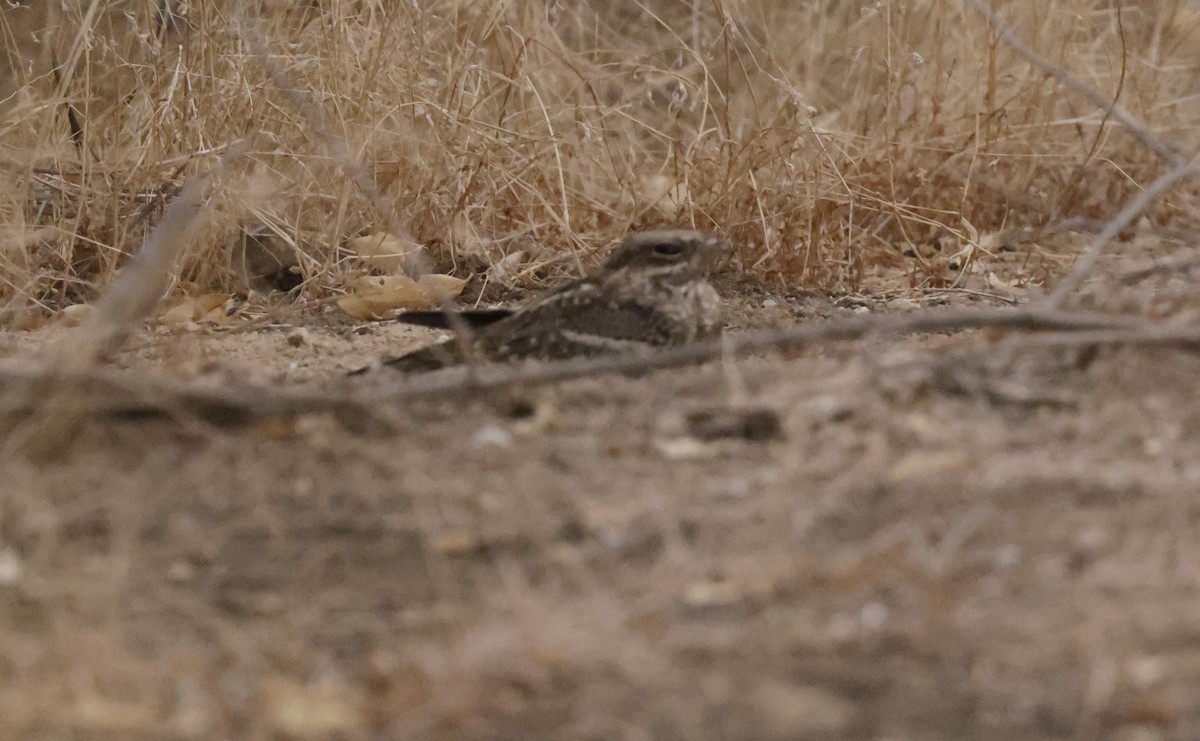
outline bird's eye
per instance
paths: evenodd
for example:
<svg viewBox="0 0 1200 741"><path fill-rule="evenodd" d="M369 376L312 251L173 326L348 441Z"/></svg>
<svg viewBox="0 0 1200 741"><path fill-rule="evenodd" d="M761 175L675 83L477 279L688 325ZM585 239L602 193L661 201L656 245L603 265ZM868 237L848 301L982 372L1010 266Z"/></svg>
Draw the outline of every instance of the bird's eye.
<svg viewBox="0 0 1200 741"><path fill-rule="evenodd" d="M653 249L656 254L664 256L675 256L680 254L682 250L682 246L680 244L672 242L663 242L655 245Z"/></svg>

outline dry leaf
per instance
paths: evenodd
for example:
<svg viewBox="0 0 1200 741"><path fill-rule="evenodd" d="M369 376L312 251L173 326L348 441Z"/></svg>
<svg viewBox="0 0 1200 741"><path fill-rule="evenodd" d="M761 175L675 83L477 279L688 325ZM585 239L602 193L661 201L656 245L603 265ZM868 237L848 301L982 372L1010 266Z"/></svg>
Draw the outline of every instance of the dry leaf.
<svg viewBox="0 0 1200 741"><path fill-rule="evenodd" d="M177 304L159 316L159 323L174 325L187 323L194 320L194 307L190 299L187 299Z"/></svg>
<svg viewBox="0 0 1200 741"><path fill-rule="evenodd" d="M338 305L347 313L358 319L380 319L388 312L399 308L410 309L424 309L431 308L431 300L428 292L406 275L379 277L373 276L361 277L351 282L350 287L351 293L338 299Z"/></svg>
<svg viewBox="0 0 1200 741"><path fill-rule="evenodd" d="M433 299L435 306L460 295L466 284L466 280L443 274L427 274L420 277L418 284L426 290Z"/></svg>
<svg viewBox="0 0 1200 741"><path fill-rule="evenodd" d="M175 325L201 321L213 323L225 323L229 320L224 307L231 297L227 294L210 293L191 297L185 297L178 303L159 316L159 322L164 324Z"/></svg>
<svg viewBox="0 0 1200 741"><path fill-rule="evenodd" d="M641 181L641 195L644 200L654 205L660 213L669 218L675 218L689 197L688 190L686 184L675 181L665 175L659 174L644 177Z"/></svg>
<svg viewBox="0 0 1200 741"><path fill-rule="evenodd" d="M384 318L383 312L377 313L374 310L370 301L361 297L352 295L348 295L337 298L337 305L347 314L355 319L366 320L376 320Z"/></svg>
<svg viewBox="0 0 1200 741"><path fill-rule="evenodd" d="M1006 291L1023 290L1021 283L1021 279L1017 277L1005 279L1000 277L993 271L989 271L985 277L985 281L990 289L998 291Z"/></svg>
<svg viewBox="0 0 1200 741"><path fill-rule="evenodd" d="M390 312L400 309L409 310L424 310L436 308L444 301L460 294L467 281L446 275L432 274L423 276L418 282L402 275L388 276L367 276L356 279L349 284L350 292L337 300L339 307L352 317L363 320L380 319Z"/></svg>
<svg viewBox="0 0 1200 741"><path fill-rule="evenodd" d="M94 305L90 304L75 304L62 308L61 313L63 324L67 326L77 326L87 318L91 314L94 309Z"/></svg>
<svg viewBox="0 0 1200 741"><path fill-rule="evenodd" d="M422 246L418 243L383 232L362 237L354 238L347 241L347 247L359 257L369 267L389 273L401 273L415 255L420 253Z"/></svg>

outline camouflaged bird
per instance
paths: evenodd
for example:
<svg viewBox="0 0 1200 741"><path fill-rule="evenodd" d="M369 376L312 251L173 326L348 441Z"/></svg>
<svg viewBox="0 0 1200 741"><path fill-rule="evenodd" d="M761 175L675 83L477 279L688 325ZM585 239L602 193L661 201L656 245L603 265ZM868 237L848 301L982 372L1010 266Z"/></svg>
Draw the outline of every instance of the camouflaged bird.
<svg viewBox="0 0 1200 741"><path fill-rule="evenodd" d="M606 262L598 274L565 285L516 310L465 311L455 315L471 328L471 352L481 360L494 362L524 359L554 360L637 351L655 347L678 345L715 336L721 329L720 298L707 279L708 270L716 260L730 250L729 244L708 234L687 230L658 230L631 234ZM397 357L386 357L382 364L403 371L427 371L465 362L462 345L456 338ZM446 328L450 323L442 312L412 312L398 316L399 321Z"/></svg>

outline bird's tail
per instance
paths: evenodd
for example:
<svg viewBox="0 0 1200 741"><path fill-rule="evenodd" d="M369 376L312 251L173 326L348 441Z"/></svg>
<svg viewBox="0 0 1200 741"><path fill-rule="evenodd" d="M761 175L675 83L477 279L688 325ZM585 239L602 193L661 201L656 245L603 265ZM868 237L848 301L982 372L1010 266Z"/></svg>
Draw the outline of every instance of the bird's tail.
<svg viewBox="0 0 1200 741"><path fill-rule="evenodd" d="M434 310L432 311L410 311L400 314L395 318L398 322L441 329L452 329L450 319L445 311ZM509 309L485 309L481 310L468 310L455 313L454 316L461 318L470 329L479 329L511 316L514 312Z"/></svg>

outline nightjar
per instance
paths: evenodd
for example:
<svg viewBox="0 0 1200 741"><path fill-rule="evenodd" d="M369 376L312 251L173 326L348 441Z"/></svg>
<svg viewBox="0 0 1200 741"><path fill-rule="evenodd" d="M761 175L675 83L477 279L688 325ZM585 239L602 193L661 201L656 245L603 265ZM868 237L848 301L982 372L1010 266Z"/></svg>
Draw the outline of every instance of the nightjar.
<svg viewBox="0 0 1200 741"><path fill-rule="evenodd" d="M594 276L571 282L513 311L505 310L465 311L456 315L472 330L470 340L474 356L491 362L524 359L554 360L636 351L656 347L678 345L715 336L721 331L721 299L706 278L711 265L731 249L728 243L705 233L688 230L660 230L635 233L628 237ZM428 371L464 362L463 348L457 338L396 357L385 357L382 364L403 371ZM446 314L437 311L400 314L399 321L447 328Z"/></svg>

